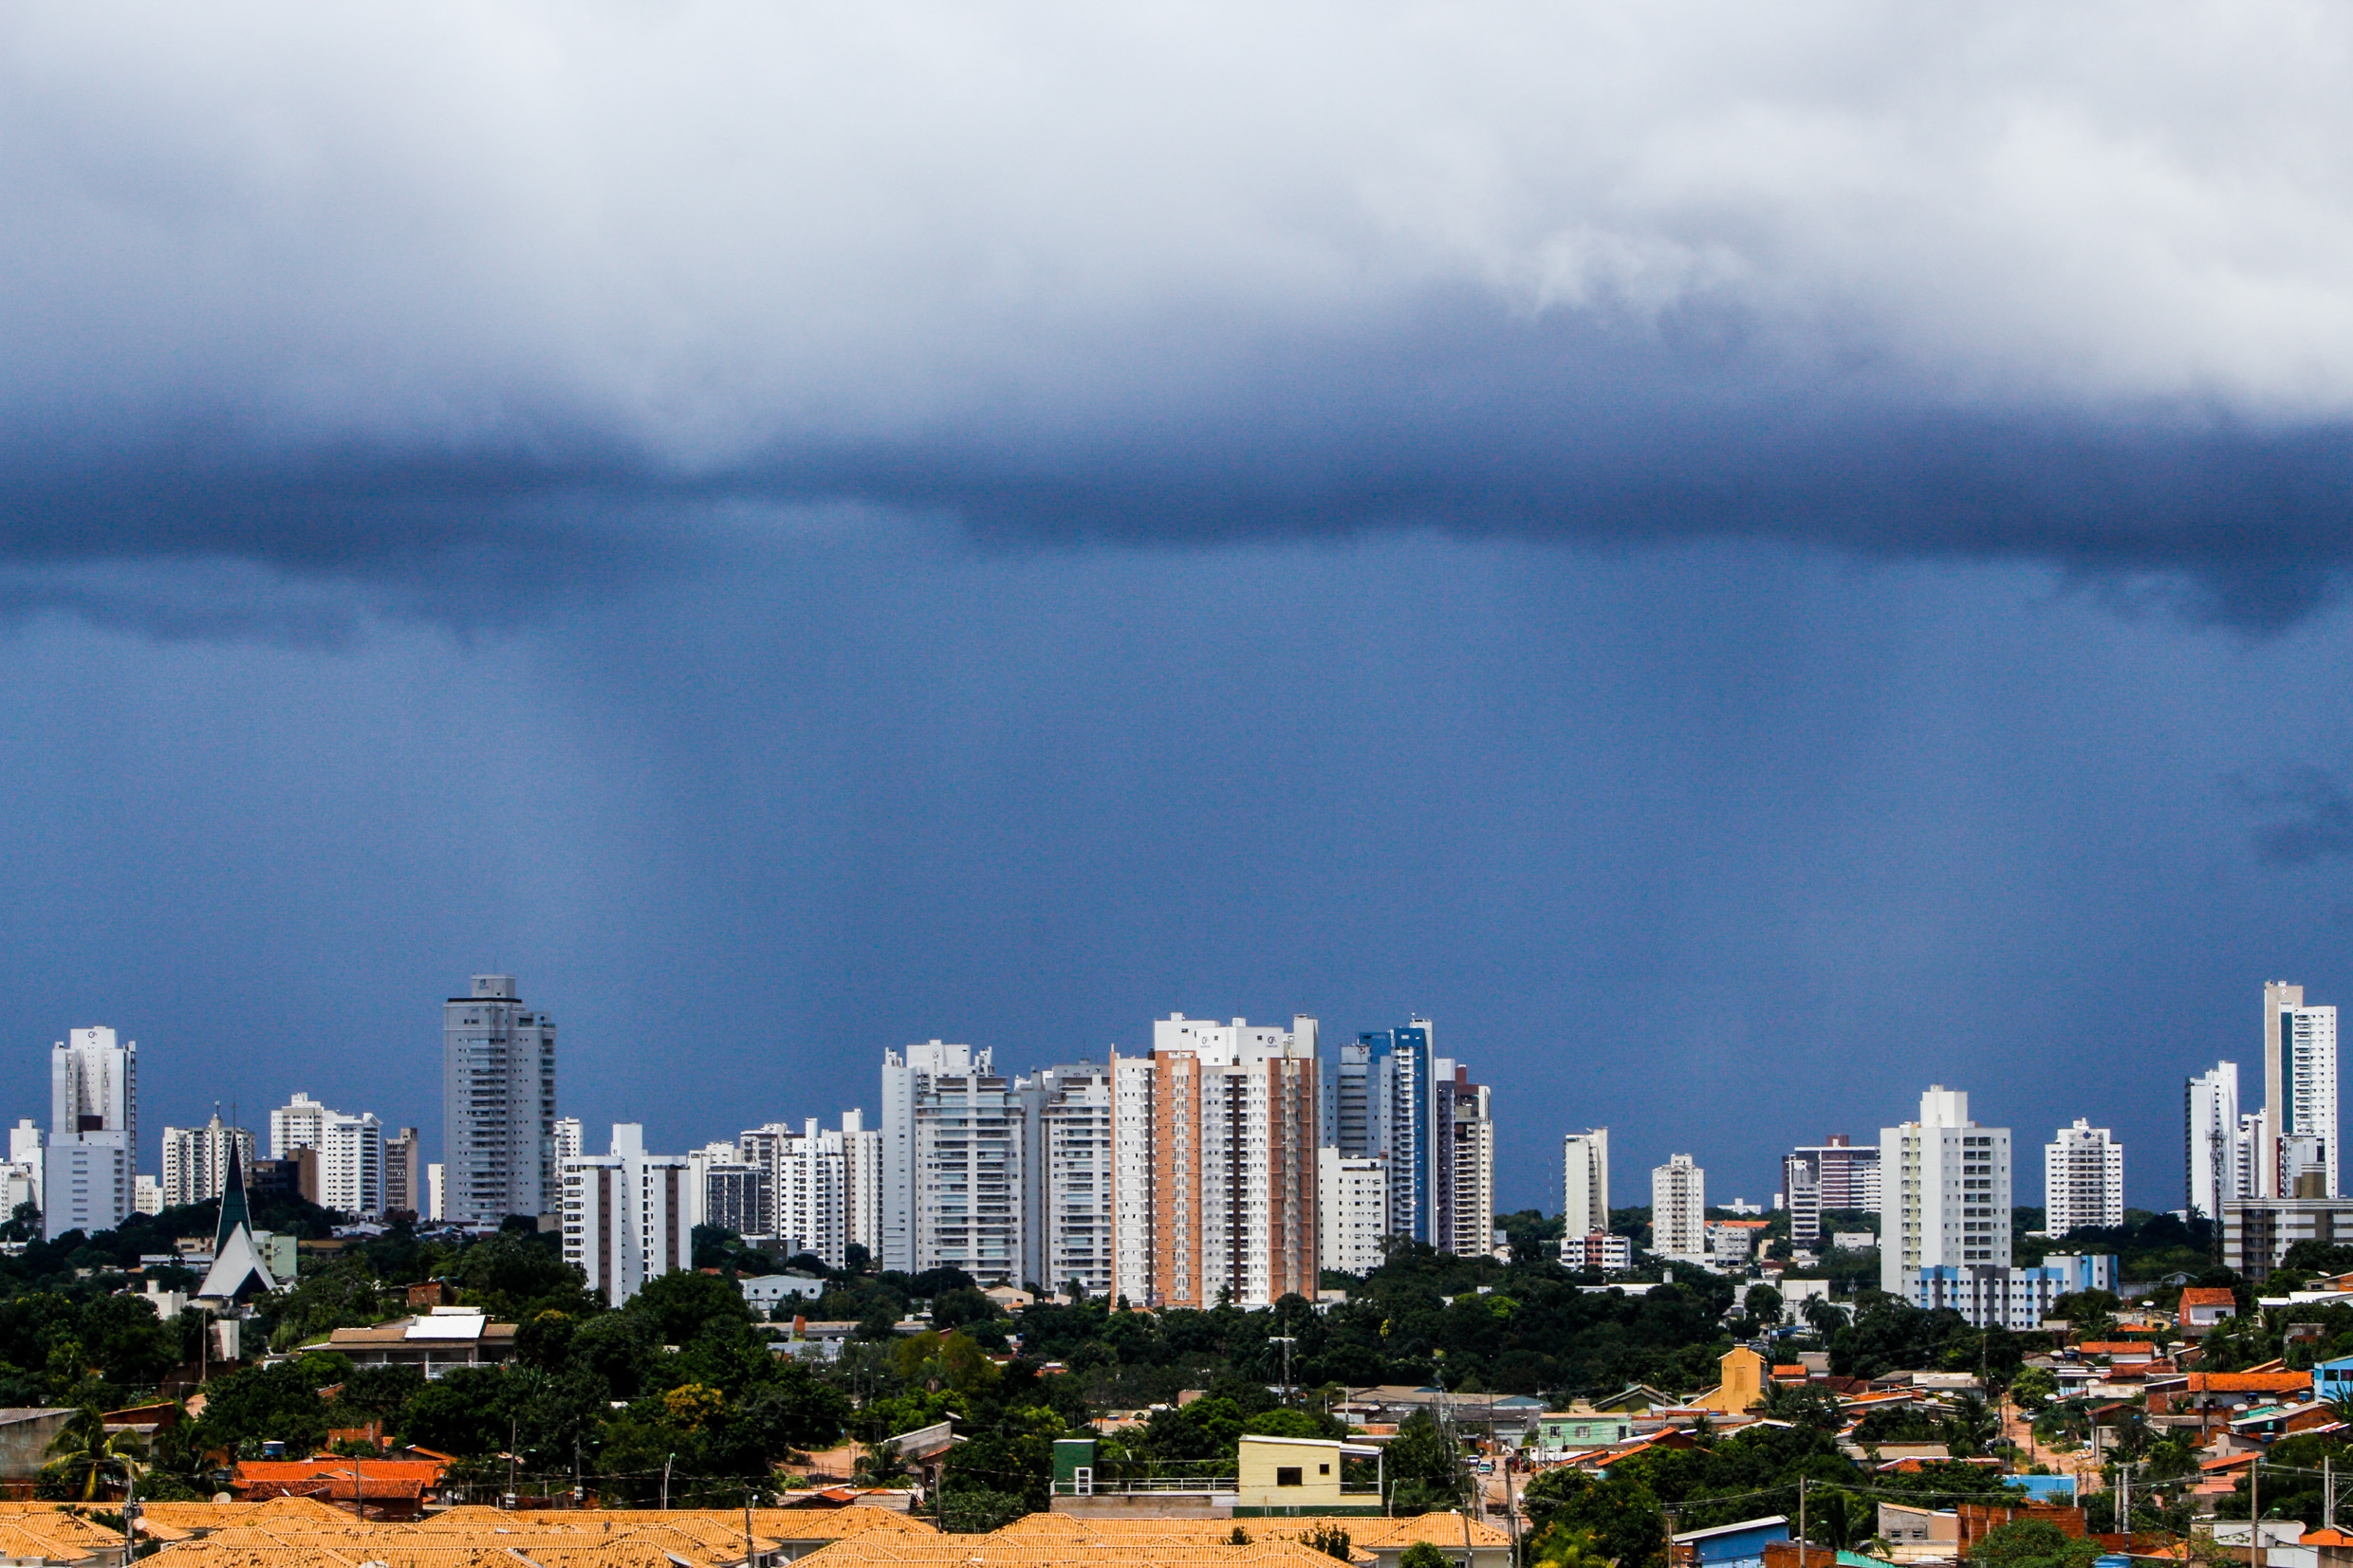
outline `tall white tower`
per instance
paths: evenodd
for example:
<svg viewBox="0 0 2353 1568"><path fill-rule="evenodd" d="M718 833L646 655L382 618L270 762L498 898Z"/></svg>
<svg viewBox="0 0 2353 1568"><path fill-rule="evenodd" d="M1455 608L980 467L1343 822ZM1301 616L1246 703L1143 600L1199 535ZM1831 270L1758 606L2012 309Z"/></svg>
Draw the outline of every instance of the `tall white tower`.
<svg viewBox="0 0 2353 1568"><path fill-rule="evenodd" d="M2071 1127L2059 1129L2052 1142L2046 1146L2046 1232L2052 1237L2063 1237L2077 1227L2116 1227L2123 1224L2123 1150L2107 1129L2095 1129L2081 1117Z"/></svg>
<svg viewBox="0 0 2353 1568"><path fill-rule="evenodd" d="M474 975L468 995L446 1001L444 1021L443 1218L495 1224L510 1215L552 1215L560 1200L555 1166L556 1025L550 1017L529 1011L518 998L513 976Z"/></svg>
<svg viewBox="0 0 2353 1568"><path fill-rule="evenodd" d="M76 1228L89 1233L113 1228L133 1210L137 1145L137 1042L118 1042L114 1029L99 1026L70 1030L68 1039L53 1044L51 1062L52 1108L50 1138L44 1153L44 1228L49 1240Z"/></svg>
<svg viewBox="0 0 2353 1568"><path fill-rule="evenodd" d="M2262 1197L2335 1196L2339 1191L2336 1007L2305 1005L2303 987L2270 981L2264 987L2265 1106L2257 1165Z"/></svg>
<svg viewBox="0 0 2353 1568"><path fill-rule="evenodd" d="M2011 1142L2010 1130L1981 1127L1969 1118L1968 1094L1933 1085L1922 1097L1918 1120L1881 1130L1881 1173L1882 1187L1881 1288L1891 1294L1909 1295L1904 1275L1931 1267L2011 1263Z"/></svg>
<svg viewBox="0 0 2353 1568"><path fill-rule="evenodd" d="M2219 1061L2206 1072L2189 1079L2185 1087L2187 1200L2191 1209L2218 1225L2222 1220L2223 1205L2246 1195L2240 1186L2240 1125L2238 1067L2233 1061Z"/></svg>
<svg viewBox="0 0 2353 1568"><path fill-rule="evenodd" d="M1605 1127L1565 1134L1563 1162L1564 1249L1588 1234L1607 1231L1610 1203L1608 1133Z"/></svg>
<svg viewBox="0 0 2353 1568"><path fill-rule="evenodd" d="M1688 1153L1677 1153L1663 1166L1652 1170L1652 1251L1674 1261L1702 1264L1706 1263L1705 1174Z"/></svg>

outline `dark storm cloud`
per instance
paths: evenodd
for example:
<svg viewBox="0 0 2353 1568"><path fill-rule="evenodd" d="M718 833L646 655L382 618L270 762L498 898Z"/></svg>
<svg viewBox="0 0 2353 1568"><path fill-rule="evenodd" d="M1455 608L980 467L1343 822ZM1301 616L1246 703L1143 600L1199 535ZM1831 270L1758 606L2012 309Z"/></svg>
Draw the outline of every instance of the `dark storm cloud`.
<svg viewBox="0 0 2353 1568"><path fill-rule="evenodd" d="M2303 866L2353 854L2353 797L2337 775L2318 766L2303 765L2282 767L2263 776L2237 775L2230 782L2251 814L2264 820L2251 836L2260 858L2274 865Z"/></svg>
<svg viewBox="0 0 2353 1568"><path fill-rule="evenodd" d="M2345 551L2353 343L2344 14L2273 4L1986 8L1935 17L1871 6L1209 7L1148 13L948 6L424 9L345 14L263 4L124 18L84 8L20 8L0 27L0 544L19 563L227 558L393 585L476 581L460 564L522 557L587 577L628 571L705 510L844 501L954 515L991 539L1195 542L1407 526L1607 543L1758 535L1878 554L2033 557L2096 574L2185 579L2223 616L2275 624L2324 593Z"/></svg>

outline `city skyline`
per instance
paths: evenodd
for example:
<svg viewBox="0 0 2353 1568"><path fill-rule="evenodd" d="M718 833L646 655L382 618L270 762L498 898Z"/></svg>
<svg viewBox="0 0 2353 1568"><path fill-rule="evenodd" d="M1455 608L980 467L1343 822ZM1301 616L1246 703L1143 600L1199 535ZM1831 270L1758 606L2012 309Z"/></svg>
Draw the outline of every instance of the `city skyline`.
<svg viewBox="0 0 2353 1568"><path fill-rule="evenodd" d="M1365 1097L1365 1042L1378 1042L1377 1051L1387 1052L1391 1041L1410 1037L1421 1058L1436 1058L1417 1069L1425 1076L1418 1079L1407 1074L1385 1093L1401 1095L1405 1103L1421 1106L1407 1116L1408 1123L1424 1118L1433 1100L1427 1075L1434 1066L1467 1079L1469 1069L1448 1057L1436 1057L1436 1024L1416 1013L1410 1028L1360 1032L1354 1042L1332 1041L1329 1049L1318 1053L1321 1102L1319 1108L1319 1141L1328 1144L1337 1139L1344 1143L1339 1152L1344 1155L1376 1151L1377 1145L1370 1134ZM302 1090L295 1090L288 1103L269 1111L264 1121L273 1157L287 1141L288 1117L306 1118L319 1129L298 1141L317 1143L324 1140L324 1130L328 1123L347 1124L356 1135L363 1135L368 1140L361 1146L370 1151L364 1157L373 1174L341 1177L341 1183L361 1182L351 1190L382 1192L386 1175L386 1152L397 1118L383 1118L370 1111L355 1116L339 1114ZM2323 1020L2325 1031L2317 1036L2326 1043L2321 1059L2333 1098L2334 1048L2334 1005L2316 1001L2306 1006L2302 987L2265 983L2265 1029L2267 1034L2274 1027L2269 1021L2274 1016L2276 997L2290 997L2289 1011ZM471 981L474 995L444 1000L444 1055L452 1046L451 1031L460 1019L460 1009L470 1006L479 1007L485 999L491 999L518 1011L525 1005L515 1000L514 976L476 974ZM1007 1115L1018 1121L1021 1113L1013 1109L1017 1078L1022 1086L1034 1081L1052 1082L1052 1074L1103 1070L1103 1062L1086 1066L1080 1062L1010 1069L992 1081L1002 1085L994 1092L1003 1097ZM1393 1160L1386 1163L1383 1180L1391 1183L1392 1192L1388 1205L1393 1222L1405 1215L1417 1215L1402 1223L1418 1227L1432 1223L1436 1198L1428 1198L1417 1211L1410 1201L1399 1198L1396 1186L1400 1174L1417 1169L1415 1161L1410 1157L1402 1163ZM973 1055L956 1058L965 1070L991 1071L987 1064L992 1053L989 1047L943 1046L936 1040L927 1047L917 1045L885 1049L884 1084L882 1093L872 1100L876 1105L886 1105L890 1098L888 1081L900 1049L960 1052L972 1051ZM565 1137L580 1139L584 1121L593 1128L601 1123L566 1114L548 1116L549 1190L554 1190L554 1164ZM769 1130L780 1134L794 1132L802 1119L813 1130L824 1119L842 1121L853 1132L859 1127L863 1106L851 1105L803 1117L772 1118ZM1489 1094L1493 1086L1475 1087L1483 1158L1491 1164L1503 1148L1504 1138L1490 1120ZM1812 1138L1782 1138L1783 1153L1774 1162L1775 1180L1787 1178L1792 1160L1788 1148L1796 1146L1800 1156L1814 1157L1822 1151L1808 1148ZM1556 1162L1552 1174L1552 1190L1548 1198L1539 1197L1525 1203L1512 1203L1498 1195L1492 1207L1498 1210L1533 1207L1550 1211L1559 1206L1559 1169ZM1720 1179L1709 1201L1715 1207L1738 1201L1758 1202L1761 1196L1744 1189L1736 1192L1724 1189ZM694 1147L695 1135L712 1134L714 1130L707 1126L694 1129L679 1138L652 1137L649 1141L658 1146ZM2188 1171L2188 1153L2177 1134L2172 1142L2184 1166L2174 1173L2177 1186L2196 1181L2198 1173ZM434 1146L421 1143L414 1158L421 1199L427 1157L440 1153ZM146 1167L164 1168L164 1157L150 1156L142 1151L137 1160L143 1180L153 1180L155 1173ZM2152 1162L2145 1147L2141 1155L2123 1168L2147 1182L2146 1169ZM95 1042L102 1038L110 1041L116 1032L102 1028L75 1030L76 1042L85 1039ZM2062 1141L2081 1134L2087 1118L2078 1116L2072 1135L2065 1123L2055 1126L2051 1134ZM552 1040L553 1013L545 1011L526 1016L526 1022L545 1025L548 1040ZM552 1072L552 1059L532 1058L532 1083L538 1085L541 1071ZM2026 1141L2020 1147L2031 1150L2040 1146L2042 1140L2035 1128L2019 1129ZM2199 1098L2198 1085L2206 1080L2206 1075L2191 1075L2188 1079L2194 1107ZM1784 1186L1762 1188L1761 1199L1768 1204L1787 1191ZM1856 1139L1852 1134L1833 1134L1826 1135L1834 1142L1842 1137L1875 1149L1876 1139ZM2131 1207L2161 1208L2179 1205L2151 1204L2128 1197ZM2014 1201L2022 1204L2042 1193L2022 1188ZM1702 1167L1719 1163L1715 1157L1702 1154L1695 1162ZM1356 1082L1353 1114L1343 1107L1351 1100L1350 1081ZM65 1060L63 1042L52 1055L52 1062ZM1303 1016L1295 1022L1313 1029L1316 1021ZM2251 1128L2259 1118L2248 1111L2243 1118ZM135 1096L130 1102L133 1116L139 1115L139 1098ZM345 1205L357 1211L372 1211L367 1205ZM1640 1198L1628 1194L1618 1202L1640 1202ZM865 1126L875 1126L873 1114L866 1114ZM642 1126L642 1118L623 1117L634 1125ZM1354 1133L1347 1131L1352 1114L1357 1124ZM2105 1139L2111 1135L2106 1129L2100 1129L2097 1135ZM137 1049L126 1040L126 1057ZM1048 1076L1037 1080L1031 1076L1045 1070ZM843 1134L838 1131L825 1134L838 1141ZM2243 1147L2237 1157L2243 1161L2250 1157ZM1167 1027L1165 1020L1154 1024L1156 1030ZM1621 1161L1629 1157L1621 1148L1617 1157ZM1137 1060L1142 1053L1126 1053L1130 1061ZM2227 1070L2233 1065L2226 1061L2216 1072ZM1597 1130L1605 1138L1609 1136L1606 1126ZM1583 1131L1571 1128L1566 1133L1573 1136ZM1194 1020L1193 1024L1206 1024L1209 1021ZM1416 1053L1408 1051L1405 1060L1413 1060ZM2120 1148L2125 1140L2119 1138L2113 1143ZM877 1235L881 1234L881 1221L878 1221ZM714 1142L709 1146L715 1151L722 1146ZM1104 1052L1106 1063L1114 1052ZM165 1136L173 1135L171 1128L165 1128ZM2333 1184L2326 1184L2326 1190L2333 1194ZM2153 1162L2163 1168L2162 1157ZM880 1132L864 1135L882 1137ZM342 1193L343 1184L334 1189ZM1462 1245L1468 1245L1466 1232ZM1036 1136L1034 1124L1030 1135Z"/></svg>

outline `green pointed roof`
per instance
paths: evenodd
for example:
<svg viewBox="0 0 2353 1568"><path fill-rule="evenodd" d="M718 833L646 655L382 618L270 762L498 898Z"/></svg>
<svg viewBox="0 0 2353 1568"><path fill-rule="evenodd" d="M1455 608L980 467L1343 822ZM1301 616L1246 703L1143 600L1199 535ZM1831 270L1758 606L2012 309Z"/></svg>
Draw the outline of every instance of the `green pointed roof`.
<svg viewBox="0 0 2353 1568"><path fill-rule="evenodd" d="M218 1257L232 1234L239 1228L250 1228L250 1215L238 1139L232 1136L229 1141L229 1167L221 1195L213 1253Z"/></svg>

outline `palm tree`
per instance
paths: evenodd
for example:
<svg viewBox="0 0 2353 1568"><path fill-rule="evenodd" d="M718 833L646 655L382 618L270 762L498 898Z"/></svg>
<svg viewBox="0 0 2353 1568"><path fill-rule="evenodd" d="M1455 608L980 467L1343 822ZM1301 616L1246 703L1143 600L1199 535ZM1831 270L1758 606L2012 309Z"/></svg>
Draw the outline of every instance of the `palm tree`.
<svg viewBox="0 0 2353 1568"><path fill-rule="evenodd" d="M1987 1445L1999 1435L2000 1424L1980 1395L1964 1393L1953 1402L1951 1412L1942 1423L1943 1436L1954 1458L1981 1456Z"/></svg>
<svg viewBox="0 0 2353 1568"><path fill-rule="evenodd" d="M140 1448L135 1435L106 1432L102 1412L86 1405L75 1412L46 1450L54 1456L44 1469L58 1473L83 1502L98 1501L102 1487L112 1485L116 1476L126 1491L140 1470Z"/></svg>

